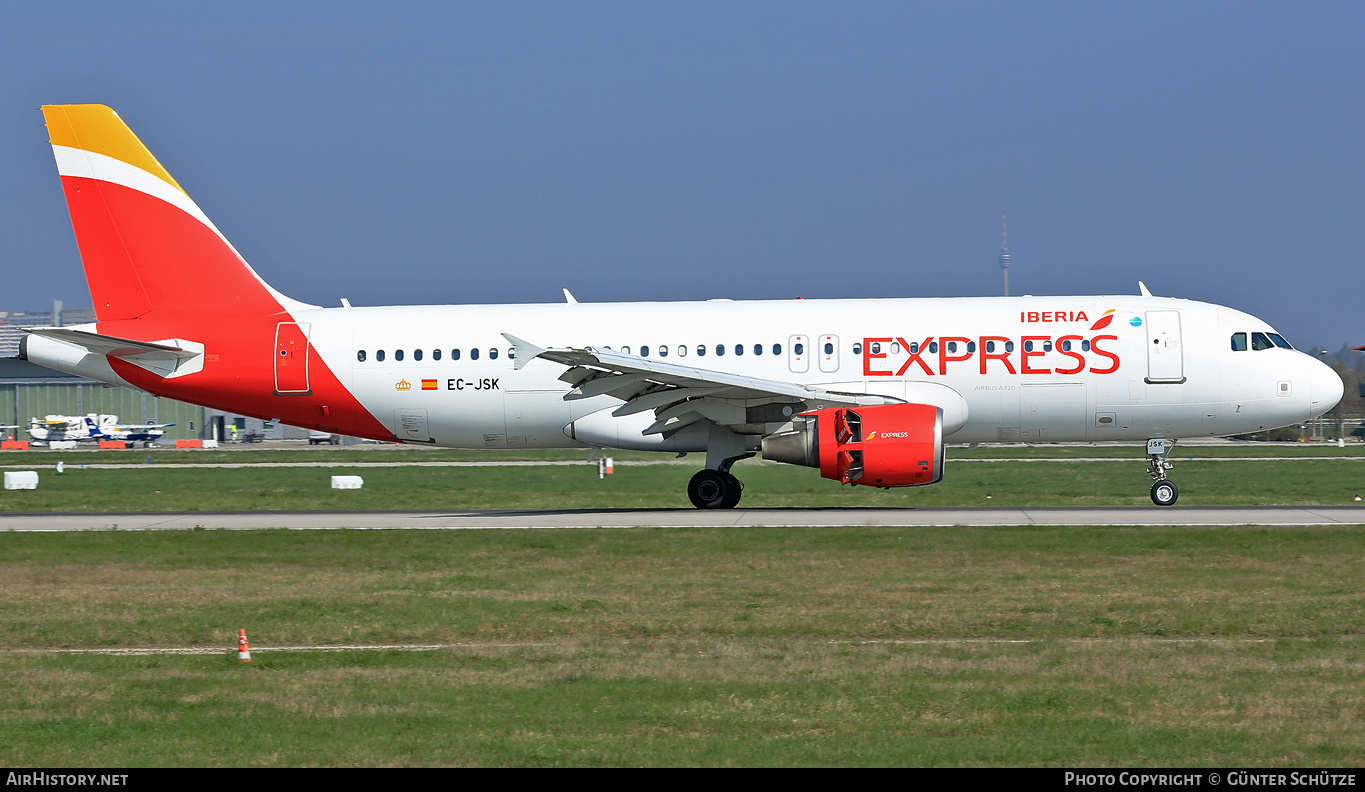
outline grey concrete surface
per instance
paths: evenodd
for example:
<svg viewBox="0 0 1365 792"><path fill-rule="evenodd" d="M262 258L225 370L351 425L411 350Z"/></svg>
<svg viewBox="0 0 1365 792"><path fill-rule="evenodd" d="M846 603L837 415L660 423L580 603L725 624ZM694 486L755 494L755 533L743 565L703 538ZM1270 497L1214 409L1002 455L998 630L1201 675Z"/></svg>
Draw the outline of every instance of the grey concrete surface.
<svg viewBox="0 0 1365 792"><path fill-rule="evenodd" d="M643 510L508 510L297 512L0 514L0 531L171 530L246 530L279 528L295 530L356 529L374 530L533 529L585 527L814 526L835 528L861 525L927 527L931 526L1096 525L1122 526L1339 525L1365 525L1365 506L1300 507L1286 506L1244 507L1175 507L1169 508L1143 507L1083 508L817 509L747 509L719 510L667 509Z"/></svg>

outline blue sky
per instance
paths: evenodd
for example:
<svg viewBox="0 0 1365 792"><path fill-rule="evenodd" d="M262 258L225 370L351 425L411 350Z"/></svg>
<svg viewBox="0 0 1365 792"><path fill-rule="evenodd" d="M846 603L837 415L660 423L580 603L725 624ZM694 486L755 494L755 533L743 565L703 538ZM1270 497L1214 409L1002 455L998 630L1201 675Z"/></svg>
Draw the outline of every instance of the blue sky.
<svg viewBox="0 0 1365 792"><path fill-rule="evenodd" d="M1360 307L1365 180L1365 6L1359 3L733 2L526 2L399 4L6 4L0 12L0 125L3 309L90 304L38 106L45 103L103 103L114 107L264 278L289 296L321 304L557 302L566 286L582 301L814 297L959 296L999 294L1000 210L1008 210L1012 294L1135 294L1139 278L1156 294L1217 302L1257 314L1302 347L1365 343Z"/></svg>

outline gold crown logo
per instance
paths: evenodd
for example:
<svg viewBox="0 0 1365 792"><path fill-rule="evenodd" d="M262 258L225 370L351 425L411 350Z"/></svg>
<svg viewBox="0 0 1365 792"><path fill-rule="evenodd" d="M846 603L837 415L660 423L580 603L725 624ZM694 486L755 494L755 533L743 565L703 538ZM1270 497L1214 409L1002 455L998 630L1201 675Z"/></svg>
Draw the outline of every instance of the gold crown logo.
<svg viewBox="0 0 1365 792"><path fill-rule="evenodd" d="M400 380L395 386L396 390L401 391L406 391L411 389L411 384L405 380Z"/></svg>

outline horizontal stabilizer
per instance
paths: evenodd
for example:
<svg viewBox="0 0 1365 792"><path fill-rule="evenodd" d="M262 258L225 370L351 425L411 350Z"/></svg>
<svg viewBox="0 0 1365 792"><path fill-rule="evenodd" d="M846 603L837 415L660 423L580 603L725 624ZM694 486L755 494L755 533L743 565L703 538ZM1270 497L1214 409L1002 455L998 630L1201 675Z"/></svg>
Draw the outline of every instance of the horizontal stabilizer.
<svg viewBox="0 0 1365 792"><path fill-rule="evenodd" d="M138 341L67 328L49 327L24 328L25 332L74 345L85 349L92 353L140 361L165 360L181 360L193 358L202 353L202 349L193 350L167 344Z"/></svg>

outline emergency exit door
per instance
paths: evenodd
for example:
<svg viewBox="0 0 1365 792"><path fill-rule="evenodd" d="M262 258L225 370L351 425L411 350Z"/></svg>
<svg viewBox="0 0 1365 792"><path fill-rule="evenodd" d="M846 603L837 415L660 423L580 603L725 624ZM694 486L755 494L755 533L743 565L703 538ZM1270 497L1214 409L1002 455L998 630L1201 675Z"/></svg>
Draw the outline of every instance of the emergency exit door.
<svg viewBox="0 0 1365 792"><path fill-rule="evenodd" d="M308 336L311 324L278 323L275 344L275 395L306 395L310 393L309 380L309 349Z"/></svg>

